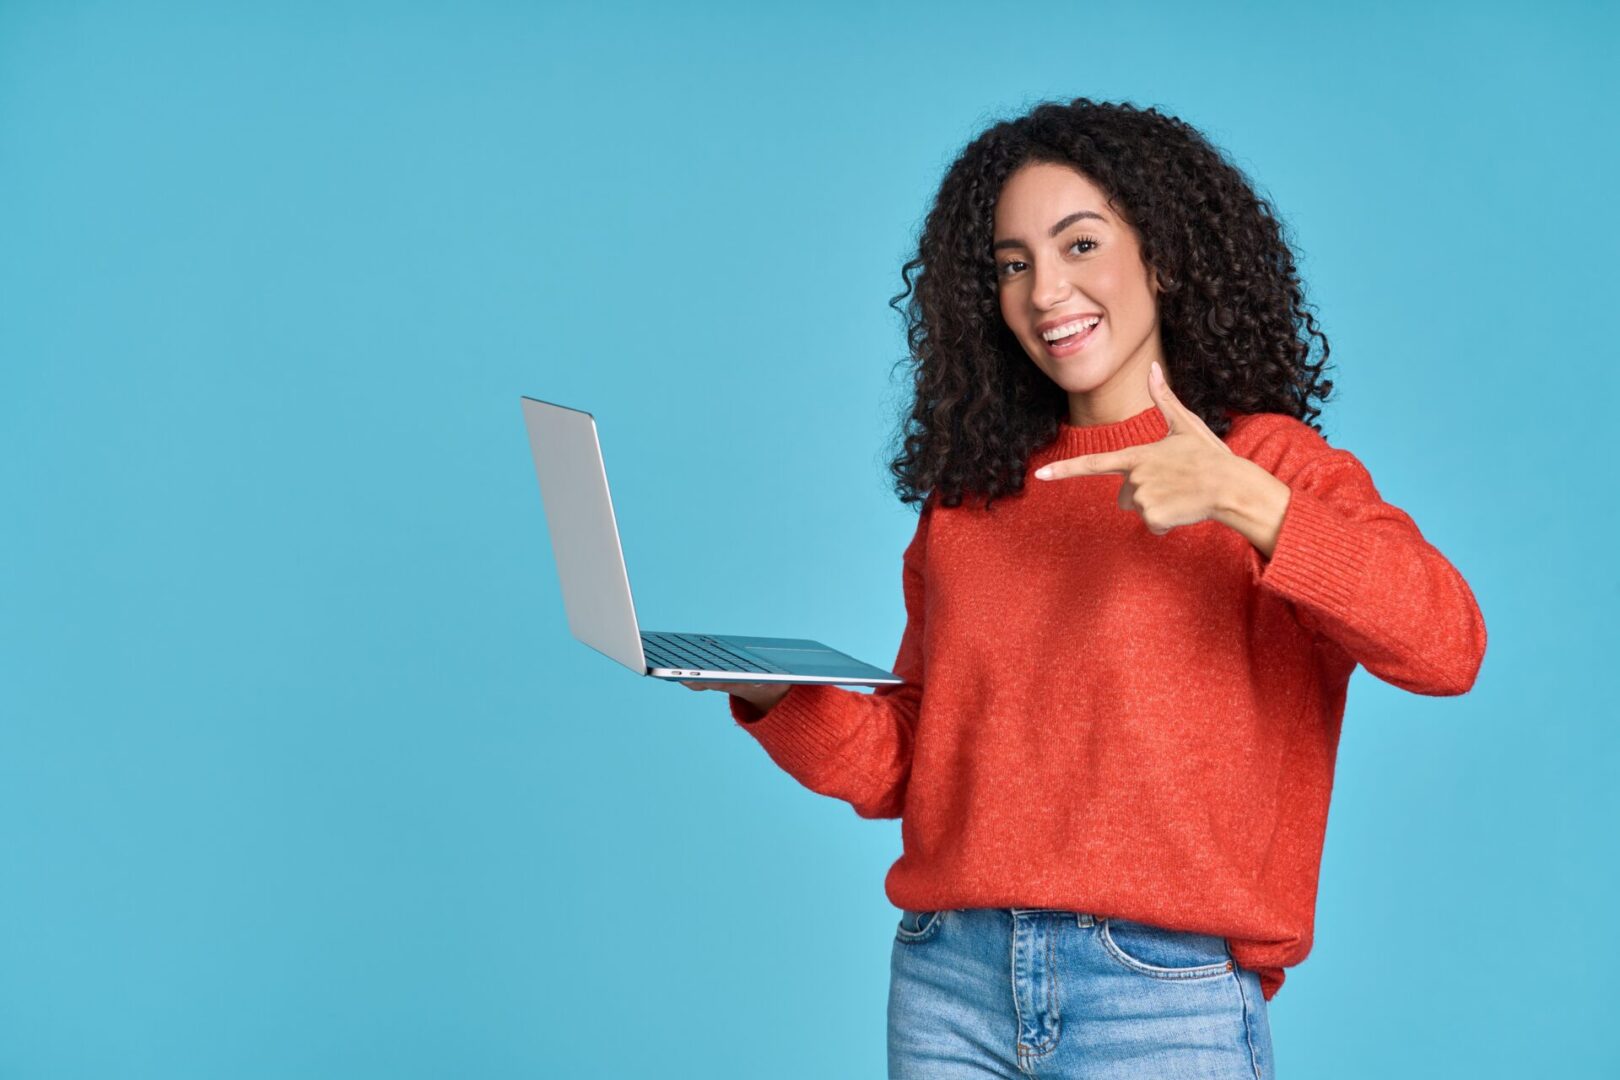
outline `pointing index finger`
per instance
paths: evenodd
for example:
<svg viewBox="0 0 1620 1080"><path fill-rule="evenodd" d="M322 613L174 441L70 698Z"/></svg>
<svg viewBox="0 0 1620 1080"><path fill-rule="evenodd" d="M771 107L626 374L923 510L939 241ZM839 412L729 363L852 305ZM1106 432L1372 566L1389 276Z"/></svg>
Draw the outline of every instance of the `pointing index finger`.
<svg viewBox="0 0 1620 1080"><path fill-rule="evenodd" d="M1130 449L1090 454L1051 463L1036 470L1035 477L1045 480L1111 473L1127 473L1136 464L1136 453Z"/></svg>

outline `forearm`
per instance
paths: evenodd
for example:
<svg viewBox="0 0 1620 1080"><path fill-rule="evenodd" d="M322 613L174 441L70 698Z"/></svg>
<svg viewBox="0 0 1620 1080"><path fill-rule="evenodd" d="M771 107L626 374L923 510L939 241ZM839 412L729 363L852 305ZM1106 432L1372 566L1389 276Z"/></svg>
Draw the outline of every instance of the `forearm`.
<svg viewBox="0 0 1620 1080"><path fill-rule="evenodd" d="M1291 493L1287 485L1260 466L1245 458L1234 456L1229 463L1229 469L1222 481L1214 519L1240 533L1268 559L1273 553Z"/></svg>
<svg viewBox="0 0 1620 1080"><path fill-rule="evenodd" d="M1249 540L1265 559L1258 582L1270 593L1290 602L1303 625L1329 639L1378 678L1400 688L1423 694L1463 694L1474 684L1486 644L1483 618L1469 587L1455 567L1425 539L1407 513L1381 500L1364 467L1347 454L1285 483L1246 459L1235 459L1221 486L1222 521Z"/></svg>
<svg viewBox="0 0 1620 1080"><path fill-rule="evenodd" d="M793 684L785 683L780 685L762 684L730 684L725 688L734 696L740 698L754 708L760 715L747 717L741 722L748 723L756 722L771 710L782 699Z"/></svg>
<svg viewBox="0 0 1620 1080"><path fill-rule="evenodd" d="M732 714L782 768L812 791L848 802L861 817L899 817L903 808L921 687L913 684L883 686L869 695L826 684L798 683L761 717L754 706L732 694Z"/></svg>

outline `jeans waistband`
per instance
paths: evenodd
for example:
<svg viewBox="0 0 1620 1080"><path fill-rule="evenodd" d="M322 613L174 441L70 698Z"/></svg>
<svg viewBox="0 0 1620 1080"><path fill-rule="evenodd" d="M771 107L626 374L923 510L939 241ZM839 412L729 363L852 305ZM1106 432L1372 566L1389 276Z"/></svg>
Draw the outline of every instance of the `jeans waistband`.
<svg viewBox="0 0 1620 1080"><path fill-rule="evenodd" d="M1079 927L1087 927L1095 925L1097 919L1093 914L1061 909L1008 908L1009 913L1015 918L1024 916L1045 915L1051 915L1075 918Z"/></svg>

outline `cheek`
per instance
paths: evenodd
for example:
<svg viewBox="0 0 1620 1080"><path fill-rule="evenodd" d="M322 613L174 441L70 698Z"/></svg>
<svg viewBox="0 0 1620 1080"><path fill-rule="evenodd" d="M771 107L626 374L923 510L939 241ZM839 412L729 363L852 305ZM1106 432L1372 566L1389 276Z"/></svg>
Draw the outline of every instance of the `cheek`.
<svg viewBox="0 0 1620 1080"><path fill-rule="evenodd" d="M1121 321L1151 319L1155 304L1147 278L1137 276L1138 266L1111 266L1095 280L1098 299L1107 303L1110 310L1120 312Z"/></svg>
<svg viewBox="0 0 1620 1080"><path fill-rule="evenodd" d="M1121 294L1121 275L1118 267L1110 266L1105 268L1101 268L1089 283L1098 300L1111 301L1117 301Z"/></svg>

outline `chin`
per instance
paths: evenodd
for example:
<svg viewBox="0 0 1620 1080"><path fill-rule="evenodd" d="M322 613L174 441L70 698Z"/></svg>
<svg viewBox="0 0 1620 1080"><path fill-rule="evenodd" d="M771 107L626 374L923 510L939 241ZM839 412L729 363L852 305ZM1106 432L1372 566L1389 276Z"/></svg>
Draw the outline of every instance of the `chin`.
<svg viewBox="0 0 1620 1080"><path fill-rule="evenodd" d="M1050 361L1041 367L1051 381L1067 393L1089 393L1105 385L1115 371L1109 364L1094 362L1097 358L1088 358L1081 360L1077 358L1075 362L1056 361L1055 366Z"/></svg>

